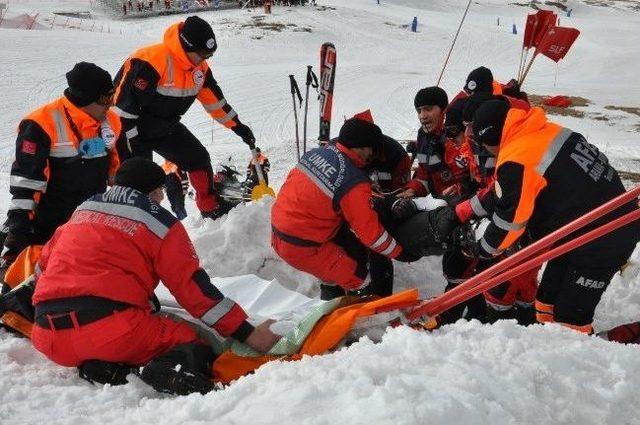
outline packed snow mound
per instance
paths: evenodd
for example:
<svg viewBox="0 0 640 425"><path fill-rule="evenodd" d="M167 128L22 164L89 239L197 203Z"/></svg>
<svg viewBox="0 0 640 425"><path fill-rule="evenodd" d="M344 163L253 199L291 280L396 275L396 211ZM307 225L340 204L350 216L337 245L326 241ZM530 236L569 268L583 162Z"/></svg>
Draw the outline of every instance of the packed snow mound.
<svg viewBox="0 0 640 425"><path fill-rule="evenodd" d="M195 212L183 222L200 257L202 267L213 277L228 277L249 274L253 274L267 280L277 279L284 286L309 296L319 295L319 282L315 277L291 267L280 258L271 247L271 227L270 216L274 198L265 197L258 201L240 205L231 210L227 215L214 221L195 218L199 215ZM441 269L440 257L429 257L410 264L395 263L395 290L418 287L424 296L431 296L442 292L445 284Z"/></svg>
<svg viewBox="0 0 640 425"><path fill-rule="evenodd" d="M398 328L388 331L380 344L374 344L366 339L330 355L305 358L297 362L273 362L262 367L253 375L241 379L226 389L208 394L176 398L159 395L134 376L129 376L130 384L122 387L93 386L77 377L74 370L57 367L33 350L28 342L0 332L0 371L3 378L3 390L0 394L0 416L3 424L35 423L71 424L85 421L89 415L95 423L148 423L174 425L178 423L230 423L277 424L299 422L307 424L347 423L362 424L538 424L542 423L591 424L632 424L640 415L636 392L640 384L638 347L610 343L556 326L535 326L523 328L510 321L484 327L476 322L459 323L431 333L421 333L408 328Z"/></svg>

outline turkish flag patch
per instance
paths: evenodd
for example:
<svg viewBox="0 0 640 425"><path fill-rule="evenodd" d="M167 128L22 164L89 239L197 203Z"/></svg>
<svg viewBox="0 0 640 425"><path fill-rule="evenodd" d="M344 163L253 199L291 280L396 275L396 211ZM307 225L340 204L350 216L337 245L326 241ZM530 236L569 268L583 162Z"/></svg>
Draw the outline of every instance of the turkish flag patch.
<svg viewBox="0 0 640 425"><path fill-rule="evenodd" d="M148 81L140 77L136 79L133 86L140 90L143 91L148 87Z"/></svg>
<svg viewBox="0 0 640 425"><path fill-rule="evenodd" d="M37 150L37 146L35 142L28 140L23 140L22 145L22 152L26 154L35 155Z"/></svg>

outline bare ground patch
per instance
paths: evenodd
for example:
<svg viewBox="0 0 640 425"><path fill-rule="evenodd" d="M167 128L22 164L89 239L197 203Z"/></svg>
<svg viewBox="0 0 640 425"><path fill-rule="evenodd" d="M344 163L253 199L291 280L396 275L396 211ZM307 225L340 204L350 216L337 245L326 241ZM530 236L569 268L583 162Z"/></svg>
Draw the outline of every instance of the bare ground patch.
<svg viewBox="0 0 640 425"><path fill-rule="evenodd" d="M640 117L640 107L630 107L622 106L609 105L605 106L605 109L610 110L617 110L625 112Z"/></svg>
<svg viewBox="0 0 640 425"><path fill-rule="evenodd" d="M547 113L555 115L568 116L583 118L586 116L586 112L582 110L576 109L577 108L587 106L591 104L591 100L577 96L568 96L572 103L571 106L564 108L545 105L542 103L551 96L544 96L532 94L528 95L529 100L532 105L542 107Z"/></svg>
<svg viewBox="0 0 640 425"><path fill-rule="evenodd" d="M239 25L241 29L252 28L260 29L268 31L281 32L288 30L295 32L307 32L311 33L312 29L310 27L302 26L292 23L270 22L264 22L265 16L252 16L253 21ZM252 38L256 38L260 36L255 36Z"/></svg>

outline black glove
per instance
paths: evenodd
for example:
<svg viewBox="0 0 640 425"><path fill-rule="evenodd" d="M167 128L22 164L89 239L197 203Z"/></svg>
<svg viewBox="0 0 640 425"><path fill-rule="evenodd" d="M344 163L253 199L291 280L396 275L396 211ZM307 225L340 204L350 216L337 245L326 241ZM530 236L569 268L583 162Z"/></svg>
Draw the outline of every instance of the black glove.
<svg viewBox="0 0 640 425"><path fill-rule="evenodd" d="M399 221L403 221L411 217L417 213L418 209L415 203L411 199L403 198L398 198L392 203L391 210L394 218Z"/></svg>
<svg viewBox="0 0 640 425"><path fill-rule="evenodd" d="M22 210L17 211L10 211L8 219L6 224L9 230L5 239L4 244L9 250L6 255L15 257L24 249L33 243L34 239L34 235L33 224L29 217L29 212Z"/></svg>
<svg viewBox="0 0 640 425"><path fill-rule="evenodd" d="M447 206L438 208L435 210L431 211L434 220L433 222L434 230L437 234L437 238L440 242L444 242L448 240L455 229L461 224L455 212L455 209Z"/></svg>
<svg viewBox="0 0 640 425"><path fill-rule="evenodd" d="M406 150L408 153L413 155L417 153L417 142L411 141L409 142L408 142L406 146Z"/></svg>
<svg viewBox="0 0 640 425"><path fill-rule="evenodd" d="M237 135L241 138L244 143L248 145L251 149L255 149L255 143L256 139L251 130L247 125L241 123L232 128L236 135Z"/></svg>

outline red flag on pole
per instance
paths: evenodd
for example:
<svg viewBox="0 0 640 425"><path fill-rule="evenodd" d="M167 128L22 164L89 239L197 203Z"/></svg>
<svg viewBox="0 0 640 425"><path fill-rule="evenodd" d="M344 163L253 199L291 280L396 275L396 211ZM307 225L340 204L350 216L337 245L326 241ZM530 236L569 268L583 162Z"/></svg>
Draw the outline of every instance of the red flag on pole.
<svg viewBox="0 0 640 425"><path fill-rule="evenodd" d="M574 28L560 27L553 26L547 30L537 47L537 52L541 53L556 62L563 58L569 50L572 45L580 34L579 30Z"/></svg>
<svg viewBox="0 0 640 425"><path fill-rule="evenodd" d="M553 11L547 10L540 10L536 13L537 19L537 24L535 27L535 31L533 35L533 41L532 46L537 47L549 28L555 26L557 18L557 15Z"/></svg>
<svg viewBox="0 0 640 425"><path fill-rule="evenodd" d="M533 47L533 42L538 19L537 14L528 14L524 33L523 44L523 48L529 48Z"/></svg>

